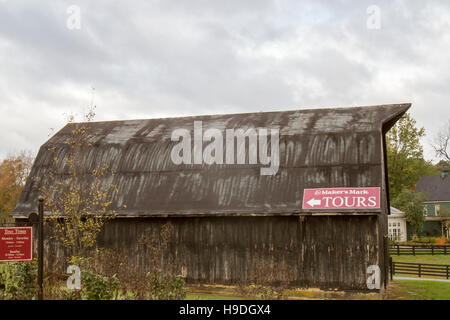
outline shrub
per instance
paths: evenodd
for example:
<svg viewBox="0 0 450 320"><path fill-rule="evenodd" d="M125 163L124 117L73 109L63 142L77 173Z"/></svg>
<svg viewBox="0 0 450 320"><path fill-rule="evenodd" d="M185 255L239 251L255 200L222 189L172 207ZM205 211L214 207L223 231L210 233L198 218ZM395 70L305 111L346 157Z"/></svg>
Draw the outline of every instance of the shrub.
<svg viewBox="0 0 450 320"><path fill-rule="evenodd" d="M285 299L286 297L285 293L295 275L295 269L285 263L281 263L272 258L262 257L253 268L252 273L252 277L246 281L241 281L236 288L238 294L249 297L254 297L258 299L270 300L277 299ZM283 278L279 277L283 274Z"/></svg>
<svg viewBox="0 0 450 320"><path fill-rule="evenodd" d="M68 289L66 284L67 276L66 274L61 275L56 273L47 273L44 278L43 289L44 300L81 300L82 298L81 294L81 290L72 290Z"/></svg>
<svg viewBox="0 0 450 320"><path fill-rule="evenodd" d="M395 245L399 244L399 242L395 240L390 239L389 242L390 245Z"/></svg>
<svg viewBox="0 0 450 320"><path fill-rule="evenodd" d="M57 300L80 300L82 299L81 292L80 290L72 290L65 288L60 291L59 299Z"/></svg>
<svg viewBox="0 0 450 320"><path fill-rule="evenodd" d="M69 262L80 267L82 271L80 296L79 298L90 300L120 299L151 300L163 300L184 299L186 295L185 282L181 276L174 276L169 272L164 272L160 269L153 266L147 274L143 274L136 265L130 265L127 252L123 250L99 248L90 252L89 257L85 258L76 257L72 257ZM68 290L73 293L69 296L65 290L55 290L59 299L77 299L76 290Z"/></svg>
<svg viewBox="0 0 450 320"><path fill-rule="evenodd" d="M169 222L158 229L146 229L138 238L136 249L147 259L148 263L143 267L130 258L128 250L123 249L97 248L85 251L83 257L73 255L67 257L66 264L79 266L81 270L81 290L67 290L65 281L67 277L63 267L48 269L45 279L44 294L45 299L76 299L99 300L114 299L161 300L184 299L186 295L185 282L182 276L175 276L174 264L170 258L162 265L162 257L170 244L173 228Z"/></svg>
<svg viewBox="0 0 450 320"><path fill-rule="evenodd" d="M440 237L423 237L419 238L417 237L413 237L413 238L405 244L410 245L418 244L427 245L444 245L450 243L450 238Z"/></svg>
<svg viewBox="0 0 450 320"><path fill-rule="evenodd" d="M422 244L427 245L431 245L436 244L436 242L437 238L429 237L422 237L420 238L413 238L412 241L414 243Z"/></svg>
<svg viewBox="0 0 450 320"><path fill-rule="evenodd" d="M15 300L30 300L35 299L37 290L37 265L36 260L29 262L21 262L5 263L0 265L0 299Z"/></svg>
<svg viewBox="0 0 450 320"><path fill-rule="evenodd" d="M179 275L174 277L168 274L165 274L158 270L151 271L147 275L148 290L149 294L148 298L151 300L182 300L186 297L185 282L183 278Z"/></svg>
<svg viewBox="0 0 450 320"><path fill-rule="evenodd" d="M81 277L82 288L81 289L81 295L83 299L90 300L110 300L117 299L119 286L119 281L115 275L111 277L105 277L94 273L89 271L83 271Z"/></svg>

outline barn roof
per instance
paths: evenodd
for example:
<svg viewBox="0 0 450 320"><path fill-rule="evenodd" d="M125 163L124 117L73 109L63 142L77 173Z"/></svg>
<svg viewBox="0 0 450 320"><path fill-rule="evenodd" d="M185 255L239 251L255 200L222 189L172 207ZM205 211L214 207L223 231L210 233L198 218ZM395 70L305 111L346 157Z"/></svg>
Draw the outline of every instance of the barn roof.
<svg viewBox="0 0 450 320"><path fill-rule="evenodd" d="M446 176L442 177L439 175L434 176L425 176L420 178L416 185L415 192L419 192L424 193L427 197L429 201L450 201L450 176Z"/></svg>
<svg viewBox="0 0 450 320"><path fill-rule="evenodd" d="M197 215L282 214L301 213L303 190L307 188L332 187L383 187L384 165L382 153L384 134L410 106L409 104L362 107L294 110L288 111L217 115L156 119L96 122L89 123L93 147L81 149L79 156L83 160L85 171L89 172L104 163L109 163L115 175L103 178L105 185L111 183L118 187L117 199L113 200L112 208L117 208L119 216ZM260 175L261 164L187 164L175 165L171 160L171 149L178 142L170 141L173 129L183 128L193 133L193 121L203 121L203 132L209 128L225 129L270 128L280 129L279 145L280 165L276 175ZM54 147L60 161L67 156L67 141L70 137L74 123L65 126L42 146L36 158L29 177L12 217L25 217L37 207L37 192L35 187L40 178L45 180L50 168L55 168L64 180L64 168L58 167L65 161L54 162L49 148Z"/></svg>

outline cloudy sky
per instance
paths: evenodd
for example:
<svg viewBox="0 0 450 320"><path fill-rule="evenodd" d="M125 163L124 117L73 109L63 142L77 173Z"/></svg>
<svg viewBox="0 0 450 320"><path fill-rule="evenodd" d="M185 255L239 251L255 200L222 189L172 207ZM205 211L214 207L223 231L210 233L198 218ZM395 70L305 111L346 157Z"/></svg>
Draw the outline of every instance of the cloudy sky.
<svg viewBox="0 0 450 320"><path fill-rule="evenodd" d="M97 120L130 119L203 114L288 110L297 108L369 105L389 103L413 102L411 112L420 126L425 126L427 136L424 141L426 159L435 156L427 143L450 115L450 0L395 0L377 1L315 0L307 1L267 0L87 1L42 1L0 0L0 158L23 149L30 149L34 154L52 131L62 128L69 114L82 116L94 98Z"/></svg>

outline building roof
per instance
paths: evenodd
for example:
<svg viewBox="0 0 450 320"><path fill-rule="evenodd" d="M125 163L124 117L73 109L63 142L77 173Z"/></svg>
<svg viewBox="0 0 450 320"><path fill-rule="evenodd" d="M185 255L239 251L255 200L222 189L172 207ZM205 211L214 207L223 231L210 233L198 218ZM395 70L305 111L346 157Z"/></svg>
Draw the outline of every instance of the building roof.
<svg viewBox="0 0 450 320"><path fill-rule="evenodd" d="M429 201L450 201L450 176L447 175L444 179L439 175L435 176L426 176L420 178L416 185L415 192L419 192L424 193L427 197Z"/></svg>
<svg viewBox="0 0 450 320"><path fill-rule="evenodd" d="M405 215L406 214L402 211L394 207L390 206L390 217L401 217Z"/></svg>
<svg viewBox="0 0 450 320"><path fill-rule="evenodd" d="M383 170L382 141L384 134L410 106L409 104L362 107L316 109L270 112L215 115L157 119L93 122L89 123L89 134L94 146L80 150L79 156L87 173L105 163L110 165L115 174L105 179L104 184L111 183L118 187L117 199L112 199L112 208L117 209L119 216L197 215L244 214L293 214L301 212L303 192L304 188L337 187L383 187ZM171 149L177 142L170 141L173 129L183 128L193 134L193 121L203 121L203 132L209 128L216 128L220 130L244 128L278 128L280 133L279 143L280 167L276 175L260 175L261 164L187 164L175 165L171 160ZM67 142L74 127L73 123L65 126L41 147L33 165L30 175L12 217L25 217L37 207L37 196L36 185L45 180L50 168L56 169L59 179L64 180L64 160L68 152ZM59 161L56 165L48 148L55 148Z"/></svg>

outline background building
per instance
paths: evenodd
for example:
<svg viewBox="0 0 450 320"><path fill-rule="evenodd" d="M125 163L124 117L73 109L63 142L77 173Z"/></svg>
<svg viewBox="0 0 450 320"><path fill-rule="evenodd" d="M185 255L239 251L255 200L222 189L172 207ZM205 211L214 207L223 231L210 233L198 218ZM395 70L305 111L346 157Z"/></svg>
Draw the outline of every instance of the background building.
<svg viewBox="0 0 450 320"><path fill-rule="evenodd" d="M400 242L407 241L407 224L404 212L398 209L391 206L390 209L390 214L388 217L388 229L389 239L393 241Z"/></svg>
<svg viewBox="0 0 450 320"><path fill-rule="evenodd" d="M423 231L418 235L423 236L444 236L448 237L450 236L448 228L445 227L445 221L450 220L450 180L448 170L442 169L439 175L433 176L421 177L416 185L415 192L421 192L425 194L429 200L425 202L425 208L424 212L425 218Z"/></svg>

